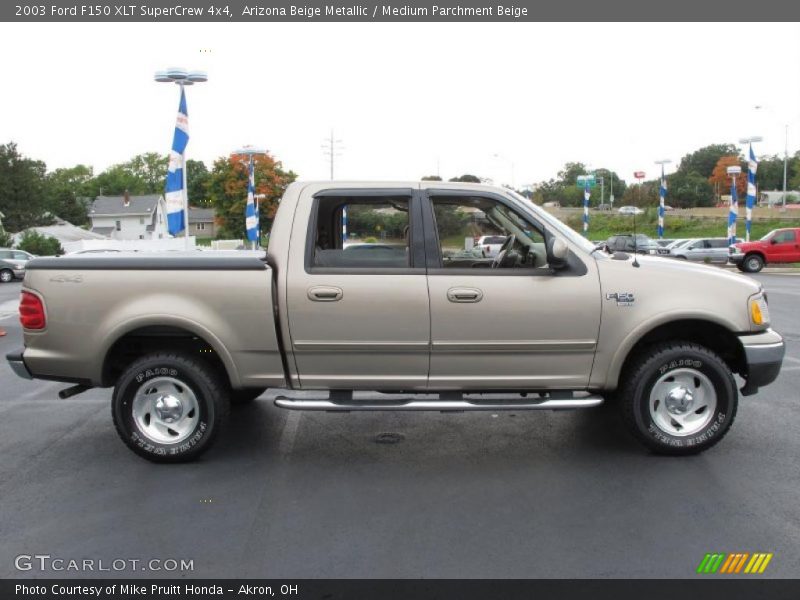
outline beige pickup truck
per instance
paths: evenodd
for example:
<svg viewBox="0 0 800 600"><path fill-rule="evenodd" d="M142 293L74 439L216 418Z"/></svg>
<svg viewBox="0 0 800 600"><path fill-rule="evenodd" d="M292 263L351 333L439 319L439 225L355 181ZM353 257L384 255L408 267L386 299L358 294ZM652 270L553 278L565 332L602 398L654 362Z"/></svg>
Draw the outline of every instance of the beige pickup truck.
<svg viewBox="0 0 800 600"><path fill-rule="evenodd" d="M621 253L607 255L544 211L509 190L480 185L422 182L376 183L292 183L279 205L266 254L119 255L36 259L28 263L20 308L26 347L6 357L21 377L72 382L62 398L92 387L112 387L112 418L123 441L137 454L161 462L192 459L210 447L231 403L252 401L268 388L281 388L275 403L285 409L332 411L386 410L399 411L543 410L589 408L613 398L632 434L653 451L680 456L709 448L722 438L735 418L739 393L749 396L778 376L784 353L784 341L770 326L766 294L755 280L711 267ZM504 236L505 242L493 257L472 250L483 236Z"/></svg>

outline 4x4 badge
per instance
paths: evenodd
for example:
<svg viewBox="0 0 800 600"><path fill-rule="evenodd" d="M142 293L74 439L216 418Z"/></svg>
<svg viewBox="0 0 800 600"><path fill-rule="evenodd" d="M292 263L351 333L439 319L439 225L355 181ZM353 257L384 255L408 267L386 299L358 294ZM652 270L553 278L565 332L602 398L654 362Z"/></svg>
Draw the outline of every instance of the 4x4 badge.
<svg viewBox="0 0 800 600"><path fill-rule="evenodd" d="M606 300L616 300L617 306L632 306L635 300L633 293L627 292L621 292L617 293L606 293Z"/></svg>

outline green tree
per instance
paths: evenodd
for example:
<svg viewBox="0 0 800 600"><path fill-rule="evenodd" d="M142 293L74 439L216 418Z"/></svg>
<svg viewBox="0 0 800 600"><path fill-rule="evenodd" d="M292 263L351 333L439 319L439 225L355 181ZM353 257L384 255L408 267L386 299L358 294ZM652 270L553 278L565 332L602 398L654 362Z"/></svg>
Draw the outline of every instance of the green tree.
<svg viewBox="0 0 800 600"><path fill-rule="evenodd" d="M759 158L757 170L757 176L756 180L759 191L774 190L781 190L783 186L784 158L783 156L772 155L774 156L763 156Z"/></svg>
<svg viewBox="0 0 800 600"><path fill-rule="evenodd" d="M220 235L235 238L245 238L245 210L247 198L248 158L244 155L234 154L229 157L222 157L216 160L211 171L207 187L209 204L216 209L217 218L222 230ZM291 171L284 171L280 162L275 160L270 154L255 156L255 190L257 195L262 194L266 197L259 201L261 232L266 233L271 226L278 203L287 186L297 178L296 174Z"/></svg>
<svg viewBox="0 0 800 600"><path fill-rule="evenodd" d="M789 171L788 175L789 179L788 185L788 189L796 190L800 190L800 151L795 153L794 157L790 159L789 166Z"/></svg>
<svg viewBox="0 0 800 600"><path fill-rule="evenodd" d="M207 167L202 161L190 159L187 162L187 180L188 194L190 202L193 206L205 207L210 206L207 189L210 181L210 174ZM162 189L164 183L162 180Z"/></svg>
<svg viewBox="0 0 800 600"><path fill-rule="evenodd" d="M711 177L715 167L722 157L731 155L738 156L739 152L738 148L732 144L713 144L699 149L684 156L679 164L678 171L685 174L693 172L707 178Z"/></svg>
<svg viewBox="0 0 800 600"><path fill-rule="evenodd" d="M22 250L40 256L57 256L62 255L64 251L58 240L52 237L42 235L34 230L28 230L23 233L17 247Z"/></svg>
<svg viewBox="0 0 800 600"><path fill-rule="evenodd" d="M88 223L87 210L88 203L93 196L94 188L92 167L84 165L77 165L71 168L60 168L47 174L45 182L46 186L47 202L50 212L76 225L82 225Z"/></svg>
<svg viewBox="0 0 800 600"><path fill-rule="evenodd" d="M685 173L679 171L667 176L667 196L666 203L671 206L679 208L686 208L708 206L714 206L714 188L705 177L693 172Z"/></svg>
<svg viewBox="0 0 800 600"><path fill-rule="evenodd" d="M168 156L152 152L135 155L129 162L123 163L122 167L138 180L143 181L144 191L145 194L158 194L162 193L164 188L168 165Z"/></svg>
<svg viewBox="0 0 800 600"><path fill-rule="evenodd" d="M11 142L0 146L0 210L4 215L4 227L10 231L18 231L45 222L47 200L45 194L45 180L46 166L44 162L25 157L18 152L16 143Z"/></svg>
<svg viewBox="0 0 800 600"><path fill-rule="evenodd" d="M107 196L118 196L123 194L126 190L132 195L140 195L148 193L148 183L138 175L134 174L125 164L113 165L95 177L92 183L92 196L102 195Z"/></svg>
<svg viewBox="0 0 800 600"><path fill-rule="evenodd" d="M1 222L0 225L0 247L10 247L12 244L12 236L5 231Z"/></svg>
<svg viewBox="0 0 800 600"><path fill-rule="evenodd" d="M451 182L456 182L477 183L481 183L480 178L474 175L470 174L465 174L458 177L454 177L448 180Z"/></svg>
<svg viewBox="0 0 800 600"><path fill-rule="evenodd" d="M437 175L426 175L428 176L424 176L420 179L423 181L442 181L441 177Z"/></svg>

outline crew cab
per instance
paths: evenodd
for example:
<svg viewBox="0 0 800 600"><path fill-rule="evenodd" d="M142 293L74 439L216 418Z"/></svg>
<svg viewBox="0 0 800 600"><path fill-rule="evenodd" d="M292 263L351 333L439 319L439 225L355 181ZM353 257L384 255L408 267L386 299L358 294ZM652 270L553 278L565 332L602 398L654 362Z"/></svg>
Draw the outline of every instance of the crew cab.
<svg viewBox="0 0 800 600"><path fill-rule="evenodd" d="M739 270L746 272L759 272L768 264L776 264L800 262L800 228L785 228L771 231L759 240L748 242L741 242L731 245L729 249L729 261L737 266Z"/></svg>
<svg viewBox="0 0 800 600"><path fill-rule="evenodd" d="M157 462L192 459L211 447L231 403L251 402L268 388L279 388L275 404L284 409L330 411L470 411L587 409L614 399L631 434L655 452L676 455L695 453L715 445L731 427L740 393L749 396L778 377L785 349L782 337L770 328L767 299L758 281L705 266L617 252L610 255L513 191L476 184L429 182L383 183L297 182L287 188L276 213L266 253L125 254L34 259L28 264L20 307L25 347L6 357L20 377L72 382L62 398L96 387L112 387L112 419L121 438L135 453ZM494 258L471 253L473 237L500 233L506 238Z"/></svg>

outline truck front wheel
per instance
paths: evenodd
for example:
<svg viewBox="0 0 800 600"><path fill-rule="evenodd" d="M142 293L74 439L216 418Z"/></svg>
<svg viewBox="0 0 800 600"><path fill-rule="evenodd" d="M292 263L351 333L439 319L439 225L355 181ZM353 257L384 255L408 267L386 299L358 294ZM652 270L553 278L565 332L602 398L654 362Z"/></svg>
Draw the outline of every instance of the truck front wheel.
<svg viewBox="0 0 800 600"><path fill-rule="evenodd" d="M764 268L765 262L763 258L758 254L751 254L744 257L743 264L745 272L755 273L759 272Z"/></svg>
<svg viewBox="0 0 800 600"><path fill-rule="evenodd" d="M735 417L738 401L738 392L730 369L721 358L707 348L688 342L667 342L652 346L643 352L626 371L622 381L619 396L624 420L628 428L638 440L658 454L685 455L697 453L707 449L719 442L729 429Z"/></svg>
<svg viewBox="0 0 800 600"><path fill-rule="evenodd" d="M141 456L155 462L181 462L194 459L211 446L228 411L229 401L227 389L216 372L202 362L181 354L160 352L147 355L137 360L124 371L117 382L112 398L112 415L117 432L128 447Z"/></svg>

